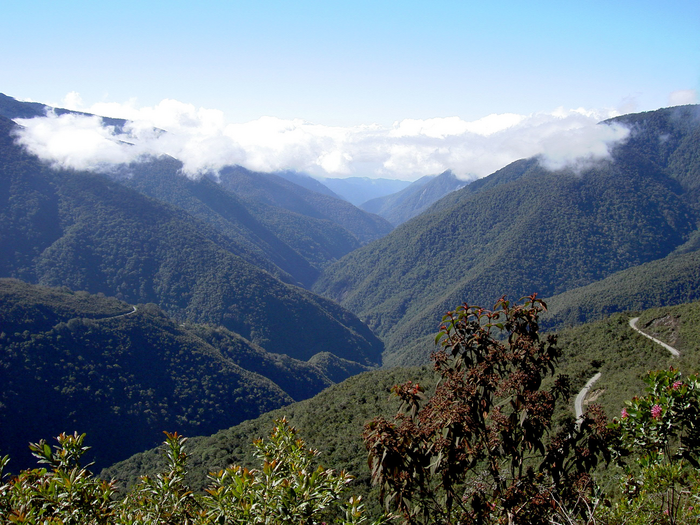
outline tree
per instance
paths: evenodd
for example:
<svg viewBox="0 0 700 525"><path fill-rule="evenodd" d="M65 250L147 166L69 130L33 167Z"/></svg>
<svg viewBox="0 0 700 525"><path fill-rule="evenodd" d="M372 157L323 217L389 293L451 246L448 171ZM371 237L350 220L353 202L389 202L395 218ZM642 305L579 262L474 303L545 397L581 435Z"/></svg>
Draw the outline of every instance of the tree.
<svg viewBox="0 0 700 525"><path fill-rule="evenodd" d="M567 400L570 385L566 376L544 382L552 375L561 352L554 336L540 338L538 316L547 306L533 294L518 305L501 298L492 310L466 304L445 315L435 342L442 347L431 356L440 381L433 396L426 400L420 385L409 382L393 389L404 402L393 422L378 417L365 427L365 439L373 481L379 484L388 509L396 509L405 523L451 524L522 523L547 523L557 508L579 513L593 486L589 473L597 464L601 454L607 458L605 417L600 410L589 413L579 422L568 416L555 434L552 419L557 401Z"/></svg>

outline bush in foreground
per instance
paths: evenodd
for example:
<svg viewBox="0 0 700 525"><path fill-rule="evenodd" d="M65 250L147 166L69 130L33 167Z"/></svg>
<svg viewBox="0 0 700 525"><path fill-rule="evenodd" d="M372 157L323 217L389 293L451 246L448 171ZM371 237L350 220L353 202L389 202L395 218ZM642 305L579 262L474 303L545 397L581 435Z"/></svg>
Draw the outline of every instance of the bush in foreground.
<svg viewBox="0 0 700 525"><path fill-rule="evenodd" d="M561 352L554 336L540 338L538 318L545 305L533 295L518 305L501 298L492 310L465 304L444 317L442 329L435 340L443 347L432 357L441 379L434 395L426 401L419 385L410 382L394 389L404 402L403 409L392 422L379 417L367 426L365 436L373 478L380 485L388 509L397 511L405 524L455 524L514 523L547 524L559 508L575 516L586 512L593 485L590 473L601 458L609 459L606 422L601 411L579 421L569 418L557 429L553 428L553 415L557 402L568 398L569 388L566 376L546 381L552 375Z"/></svg>
<svg viewBox="0 0 700 525"><path fill-rule="evenodd" d="M61 435L53 449L44 441L30 445L34 456L50 467L27 470L8 480L3 474L0 486L0 515L3 523L81 525L117 524L121 525L144 524L212 525L217 524L305 524L336 523L346 525L368 524L360 498L343 499L345 488L352 478L345 472L338 473L315 465L316 451L307 449L304 442L296 437L296 431L284 419L278 420L269 440L255 441L256 453L262 468L250 470L236 465L210 475L211 484L202 496L194 493L184 483L187 455L183 449L187 438L166 432L165 455L168 464L164 471L153 476L145 476L126 496L119 496L114 484L96 478L87 468L80 465L80 458L87 449L83 444L85 435ZM0 461L0 476L9 461L7 456Z"/></svg>

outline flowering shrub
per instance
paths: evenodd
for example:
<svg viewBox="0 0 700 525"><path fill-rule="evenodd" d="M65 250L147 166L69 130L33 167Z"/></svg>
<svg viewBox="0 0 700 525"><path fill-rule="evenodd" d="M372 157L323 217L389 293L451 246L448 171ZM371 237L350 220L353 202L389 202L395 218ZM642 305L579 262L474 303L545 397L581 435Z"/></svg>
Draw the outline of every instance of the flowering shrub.
<svg viewBox="0 0 700 525"><path fill-rule="evenodd" d="M645 524L649 523L696 524L700 521L700 481L698 457L700 449L700 384L697 374L684 379L679 371L672 370L651 372L646 376L647 396L636 397L622 410L620 419L613 422L612 427L619 435L619 440L615 447L618 461L625 470L625 476L621 484L622 499L607 509L601 509L600 518L610 524ZM630 458L634 460L633 464L628 463Z"/></svg>
<svg viewBox="0 0 700 525"><path fill-rule="evenodd" d="M621 440L617 448L621 459L633 455L643 467L653 463L661 463L664 459L671 460L682 459L699 468L698 457L700 450L700 382L697 375L684 378L678 370L652 371L643 379L647 385L647 396L633 398L621 412L621 417L612 425L621 433Z"/></svg>

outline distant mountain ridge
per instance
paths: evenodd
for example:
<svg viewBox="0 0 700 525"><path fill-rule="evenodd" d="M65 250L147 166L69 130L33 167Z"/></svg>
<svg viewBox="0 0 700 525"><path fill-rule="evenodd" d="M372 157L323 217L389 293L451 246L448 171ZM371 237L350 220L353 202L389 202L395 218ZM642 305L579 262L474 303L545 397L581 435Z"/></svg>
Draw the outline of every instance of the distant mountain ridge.
<svg viewBox="0 0 700 525"><path fill-rule="evenodd" d="M274 174L309 190L343 200L348 200L333 192L329 187L318 180L306 174L291 170L283 170L281 171L274 172Z"/></svg>
<svg viewBox="0 0 700 525"><path fill-rule="evenodd" d="M44 104L36 102L29 102L19 101L0 92L0 116L13 120L46 116L47 112L52 112L59 116L66 114L72 114L90 116L94 116L92 114L61 108L57 108ZM124 119L100 116L100 118L105 125L114 126L116 130L122 131L124 126L128 122Z"/></svg>
<svg viewBox="0 0 700 525"><path fill-rule="evenodd" d="M468 183L457 178L450 169L437 176L426 176L416 181L406 188L396 193L367 201L360 206L363 210L380 215L396 226L420 214L427 209L434 203L449 193L465 186Z"/></svg>
<svg viewBox="0 0 700 525"><path fill-rule="evenodd" d="M274 174L256 173L239 166L229 166L219 171L218 180L223 187L239 195L258 202L279 207L297 213L318 219L325 219L340 225L351 233L363 244L379 238L390 232L393 228L389 222L379 216L366 213L349 203L330 196L306 189L284 178Z"/></svg>
<svg viewBox="0 0 700 525"><path fill-rule="evenodd" d="M347 177L345 178L329 178L323 179L323 184L349 202L359 207L363 203L375 198L395 193L402 190L412 183L403 180L362 177Z"/></svg>

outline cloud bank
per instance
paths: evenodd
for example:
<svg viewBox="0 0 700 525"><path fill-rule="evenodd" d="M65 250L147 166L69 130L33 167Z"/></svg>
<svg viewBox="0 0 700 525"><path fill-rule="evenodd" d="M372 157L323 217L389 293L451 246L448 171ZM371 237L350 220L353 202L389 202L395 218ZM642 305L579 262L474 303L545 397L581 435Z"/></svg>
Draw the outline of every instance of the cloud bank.
<svg viewBox="0 0 700 525"><path fill-rule="evenodd" d="M138 108L133 100L124 104L102 103L85 108L78 93L70 93L63 102L70 109L129 120L122 129L104 125L100 117L49 113L46 117L16 120L22 127L17 140L31 152L57 167L105 171L115 164L137 161L149 155L169 155L182 161L184 173L193 177L218 170L227 165L237 164L256 171L299 170L321 177L361 176L412 179L450 169L463 178L483 177L515 160L540 155L545 166L553 169L608 158L611 145L627 137L628 130L618 125L597 125L601 120L615 116L616 112L578 109L564 109L527 115L493 114L475 121L465 121L458 117L401 120L388 127L369 125L346 127L323 126L299 119L289 120L267 117L240 124L227 123L221 111L201 108L174 100L164 100L156 106Z"/></svg>

